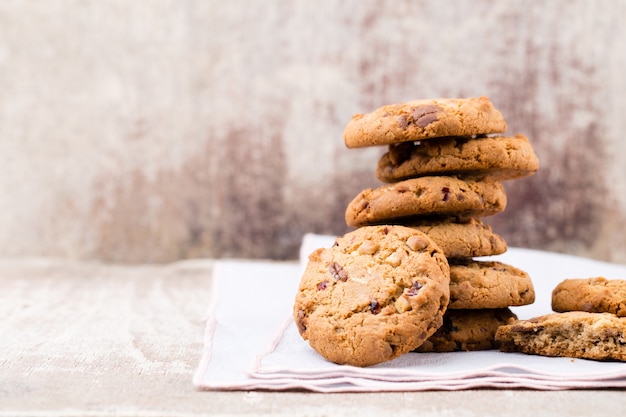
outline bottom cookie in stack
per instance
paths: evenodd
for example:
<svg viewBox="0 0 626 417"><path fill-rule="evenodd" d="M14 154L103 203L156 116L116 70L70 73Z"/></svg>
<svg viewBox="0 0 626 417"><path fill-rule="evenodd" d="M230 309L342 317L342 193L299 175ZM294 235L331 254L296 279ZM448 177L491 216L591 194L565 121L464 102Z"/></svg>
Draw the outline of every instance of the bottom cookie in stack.
<svg viewBox="0 0 626 417"><path fill-rule="evenodd" d="M433 352L471 351L487 350L496 348L494 339L496 332L500 326L509 324L518 318L508 307L500 309L475 309L447 310L443 319L443 325L415 351L420 353Z"/></svg>
<svg viewBox="0 0 626 417"><path fill-rule="evenodd" d="M499 327L513 322L518 318L508 307L527 305L534 302L535 294L531 279L527 273L517 268L500 262L490 261L478 261L470 259L450 259L450 302L444 317L444 325L415 351L418 352L441 352L485 350L499 348L494 336Z"/></svg>

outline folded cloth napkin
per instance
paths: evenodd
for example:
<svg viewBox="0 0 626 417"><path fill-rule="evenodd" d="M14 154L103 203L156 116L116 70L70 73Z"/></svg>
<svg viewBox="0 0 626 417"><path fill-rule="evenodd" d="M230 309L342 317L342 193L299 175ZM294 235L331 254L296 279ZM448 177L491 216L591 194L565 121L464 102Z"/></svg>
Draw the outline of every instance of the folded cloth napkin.
<svg viewBox="0 0 626 417"><path fill-rule="evenodd" d="M320 356L300 337L291 317L291 312L300 277L310 253L316 248L330 246L335 238L330 236L306 234L302 242L300 263L284 263L230 260L217 262L214 271L203 355L193 379L196 388L210 390L279 390L302 389L320 392L369 392L392 391L451 390L477 388L523 388L549 390L585 388L626 388L626 363L547 357L492 351L440 353L409 353L391 361L367 368L333 364ZM563 279L602 276L609 278L626 278L626 267L572 256L510 247L505 254L483 259L496 259L524 270L532 277L537 299L532 305L512 308L519 318L524 319L551 312L551 291Z"/></svg>

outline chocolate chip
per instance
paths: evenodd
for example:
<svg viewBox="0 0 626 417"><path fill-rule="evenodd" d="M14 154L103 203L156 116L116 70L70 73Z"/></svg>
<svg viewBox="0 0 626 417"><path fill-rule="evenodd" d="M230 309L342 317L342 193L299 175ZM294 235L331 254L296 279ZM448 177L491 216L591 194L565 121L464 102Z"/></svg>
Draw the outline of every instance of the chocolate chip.
<svg viewBox="0 0 626 417"><path fill-rule="evenodd" d="M332 262L329 266L329 271L335 280L344 282L348 280L348 275L346 271L338 264L336 262Z"/></svg>
<svg viewBox="0 0 626 417"><path fill-rule="evenodd" d="M319 283L318 283L317 287L318 291L321 291L326 289L328 285L328 281L323 281Z"/></svg>
<svg viewBox="0 0 626 417"><path fill-rule="evenodd" d="M402 130L406 130L408 123L407 117L403 115L400 115L396 117L396 121L397 120L399 126Z"/></svg>
<svg viewBox="0 0 626 417"><path fill-rule="evenodd" d="M405 294L407 296L413 296L417 295L419 291L423 286L422 284L416 281L416 282L413 283L412 287L407 290Z"/></svg>
<svg viewBox="0 0 626 417"><path fill-rule="evenodd" d="M522 325L512 325L511 327L511 331L516 333L520 333L524 334L529 333L537 333L542 331L543 330L543 326L539 326L535 328L531 327L526 327Z"/></svg>
<svg viewBox="0 0 626 417"><path fill-rule="evenodd" d="M399 185L395 187L395 191L396 191L400 193L404 193L410 191L410 188L408 186L404 185Z"/></svg>
<svg viewBox="0 0 626 417"><path fill-rule="evenodd" d="M380 312L382 308L379 302L375 300L372 300L370 303L370 309L371 313L376 315L376 314L380 313Z"/></svg>
<svg viewBox="0 0 626 417"><path fill-rule="evenodd" d="M424 105L413 108L412 113L412 118L414 121L414 123L423 128L427 126L433 122L437 120L438 116L442 109L436 105Z"/></svg>
<svg viewBox="0 0 626 417"><path fill-rule="evenodd" d="M427 126L431 123L437 120L437 115L435 114L427 114L416 121L416 124L421 127L425 127Z"/></svg>
<svg viewBox="0 0 626 417"><path fill-rule="evenodd" d="M449 334L453 332L457 332L459 330L457 326L454 325L452 321L448 318L444 317L443 323L440 329L444 334Z"/></svg>
<svg viewBox="0 0 626 417"><path fill-rule="evenodd" d="M441 190L443 194L443 201L446 202L449 200L450 192L450 188L448 187L443 187Z"/></svg>

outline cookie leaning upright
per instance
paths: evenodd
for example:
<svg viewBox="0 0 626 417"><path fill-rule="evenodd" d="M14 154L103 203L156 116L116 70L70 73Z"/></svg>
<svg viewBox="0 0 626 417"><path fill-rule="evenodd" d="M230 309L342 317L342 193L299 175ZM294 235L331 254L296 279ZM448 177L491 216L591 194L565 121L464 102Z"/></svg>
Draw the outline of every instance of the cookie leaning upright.
<svg viewBox="0 0 626 417"><path fill-rule="evenodd" d="M517 316L508 308L500 308L498 309L486 309L448 310L444 316L444 324L427 341L418 348L415 352L443 352L489 350L499 347L494 337L500 326L510 324L516 320Z"/></svg>
<svg viewBox="0 0 626 417"><path fill-rule="evenodd" d="M453 136L470 136L483 134L502 133L508 128L502 115L493 105L487 97L482 96L474 98L457 98L426 100L416 100L400 104L385 105L370 113L354 115L344 130L344 142L348 148L384 145L395 143L417 141L431 138Z"/></svg>
<svg viewBox="0 0 626 417"><path fill-rule="evenodd" d="M402 226L370 226L360 228L338 238L332 247L318 250L311 254L300 283L293 310L294 318L301 335L321 355L332 362L360 366L369 366L392 359L417 348L441 326L449 300L449 269L447 261L440 248L422 232Z"/></svg>

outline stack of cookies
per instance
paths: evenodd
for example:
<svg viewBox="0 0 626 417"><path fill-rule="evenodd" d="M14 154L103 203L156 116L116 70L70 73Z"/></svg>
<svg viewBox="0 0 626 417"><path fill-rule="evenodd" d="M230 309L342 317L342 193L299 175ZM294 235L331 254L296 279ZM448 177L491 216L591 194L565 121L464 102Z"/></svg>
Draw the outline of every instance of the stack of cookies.
<svg viewBox="0 0 626 417"><path fill-rule="evenodd" d="M388 151L380 158L376 171L377 178L385 183L377 188L363 190L349 204L345 213L346 224L356 229L376 225L399 225L415 229L425 234L440 247L448 261L450 269L450 300L441 328L416 349L421 352L490 349L495 347L495 333L499 326L509 323L516 318L509 307L534 303L534 290L529 276L522 270L497 261L475 260L476 257L499 255L508 250L504 239L483 222L483 218L504 211L507 198L501 181L523 178L537 171L539 162L528 139L524 135L499 136L508 128L501 114L486 97L463 99L418 100L402 104L384 106L370 113L355 115L345 128L344 139L347 147L388 146Z"/></svg>

